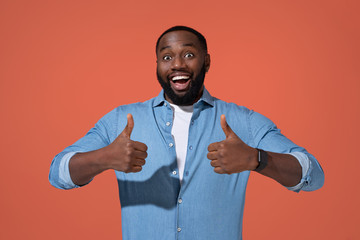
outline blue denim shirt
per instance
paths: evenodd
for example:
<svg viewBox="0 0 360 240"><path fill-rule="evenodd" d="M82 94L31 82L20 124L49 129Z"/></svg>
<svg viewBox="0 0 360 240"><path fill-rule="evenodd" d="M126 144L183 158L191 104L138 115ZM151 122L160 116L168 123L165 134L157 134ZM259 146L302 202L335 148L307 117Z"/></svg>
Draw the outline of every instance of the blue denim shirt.
<svg viewBox="0 0 360 240"><path fill-rule="evenodd" d="M182 185L179 181L174 140L171 134L173 115L172 109L164 98L163 91L156 97L145 102L121 106L115 109L103 117L85 136L56 156L52 162L49 176L51 184L58 188L67 189L74 187L60 180L59 173L60 161L64 155L73 152L86 152L104 147L111 143L123 130L127 122L126 114L131 113L134 119L134 128L130 139L145 143L148 147L148 156L141 172L137 173L126 173L115 171L118 182L122 213L122 228L124 240L135 240L154 239L158 240L181 239L185 240L194 239L206 240L233 239L242 239L242 222L246 187L250 171L245 171L240 173L228 175L215 173L207 157L207 148L210 143L224 140L225 136L220 125L220 114L225 114L228 123L235 133L249 146L280 153L301 152L305 153L310 160L309 170L304 174L300 184L301 190L310 191L318 189L323 185L324 175L322 170L316 159L303 148L296 145L280 133L279 129L267 118L258 113L232 103L227 103L211 96L205 88L202 98L194 106L194 110L189 129L188 146Z"/></svg>

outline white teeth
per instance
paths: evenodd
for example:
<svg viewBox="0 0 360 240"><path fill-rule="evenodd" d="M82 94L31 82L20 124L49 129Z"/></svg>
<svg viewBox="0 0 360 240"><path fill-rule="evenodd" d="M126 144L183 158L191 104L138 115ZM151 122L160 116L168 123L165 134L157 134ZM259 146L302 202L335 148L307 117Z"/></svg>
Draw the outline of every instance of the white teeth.
<svg viewBox="0 0 360 240"><path fill-rule="evenodd" d="M180 80L184 79L188 79L191 77L187 76L176 76L172 78L172 81Z"/></svg>

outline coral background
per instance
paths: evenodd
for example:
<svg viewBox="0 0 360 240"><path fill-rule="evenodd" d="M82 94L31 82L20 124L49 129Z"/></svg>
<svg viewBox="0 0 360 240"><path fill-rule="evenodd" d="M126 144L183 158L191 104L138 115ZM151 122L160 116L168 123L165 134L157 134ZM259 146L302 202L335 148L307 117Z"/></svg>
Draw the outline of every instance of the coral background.
<svg viewBox="0 0 360 240"><path fill-rule="evenodd" d="M86 133L103 115L119 105L146 100L157 95L160 90L155 73L155 41L166 28L179 24L193 27L207 36L212 65L204 83L212 95L224 100L246 106L267 116L275 122L284 134L316 156L325 171L325 186L316 192L296 194L287 190L274 181L255 173L250 176L246 199L244 221L244 240L271 239L347 239L360 239L359 222L359 198L358 187L360 116L360 6L358 1L284 0L257 0L251 1L229 0L216 1L192 0L175 1L67 0L0 0L0 131L1 135L0 214L0 239L121 239L121 213L115 174L109 171L97 176L91 184L81 189L62 191L51 186L48 181L49 166L54 156Z"/></svg>

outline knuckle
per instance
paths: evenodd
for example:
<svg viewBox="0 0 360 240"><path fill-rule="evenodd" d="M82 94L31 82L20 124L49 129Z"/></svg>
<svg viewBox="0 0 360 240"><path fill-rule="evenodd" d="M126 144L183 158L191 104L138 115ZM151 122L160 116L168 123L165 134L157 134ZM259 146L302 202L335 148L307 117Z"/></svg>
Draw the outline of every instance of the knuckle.
<svg viewBox="0 0 360 240"><path fill-rule="evenodd" d="M124 160L124 161L128 167L129 163L130 165L131 159L130 157L126 157Z"/></svg>
<svg viewBox="0 0 360 240"><path fill-rule="evenodd" d="M131 141L127 141L125 145L127 148L131 148L133 144L132 143Z"/></svg>
<svg viewBox="0 0 360 240"><path fill-rule="evenodd" d="M126 152L126 156L132 156L133 151L131 149L127 149Z"/></svg>

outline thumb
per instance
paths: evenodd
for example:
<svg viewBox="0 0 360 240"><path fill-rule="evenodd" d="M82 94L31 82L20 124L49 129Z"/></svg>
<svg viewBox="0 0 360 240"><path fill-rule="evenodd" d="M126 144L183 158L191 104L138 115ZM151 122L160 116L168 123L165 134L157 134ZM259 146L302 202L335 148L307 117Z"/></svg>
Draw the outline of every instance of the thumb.
<svg viewBox="0 0 360 240"><path fill-rule="evenodd" d="M122 133L121 134L126 137L129 138L130 138L134 125L134 122L132 114L127 114L127 124L124 129Z"/></svg>
<svg viewBox="0 0 360 240"><path fill-rule="evenodd" d="M225 133L226 138L228 138L235 134L232 130L230 126L228 124L226 120L226 118L224 114L221 115L220 123L224 133Z"/></svg>

